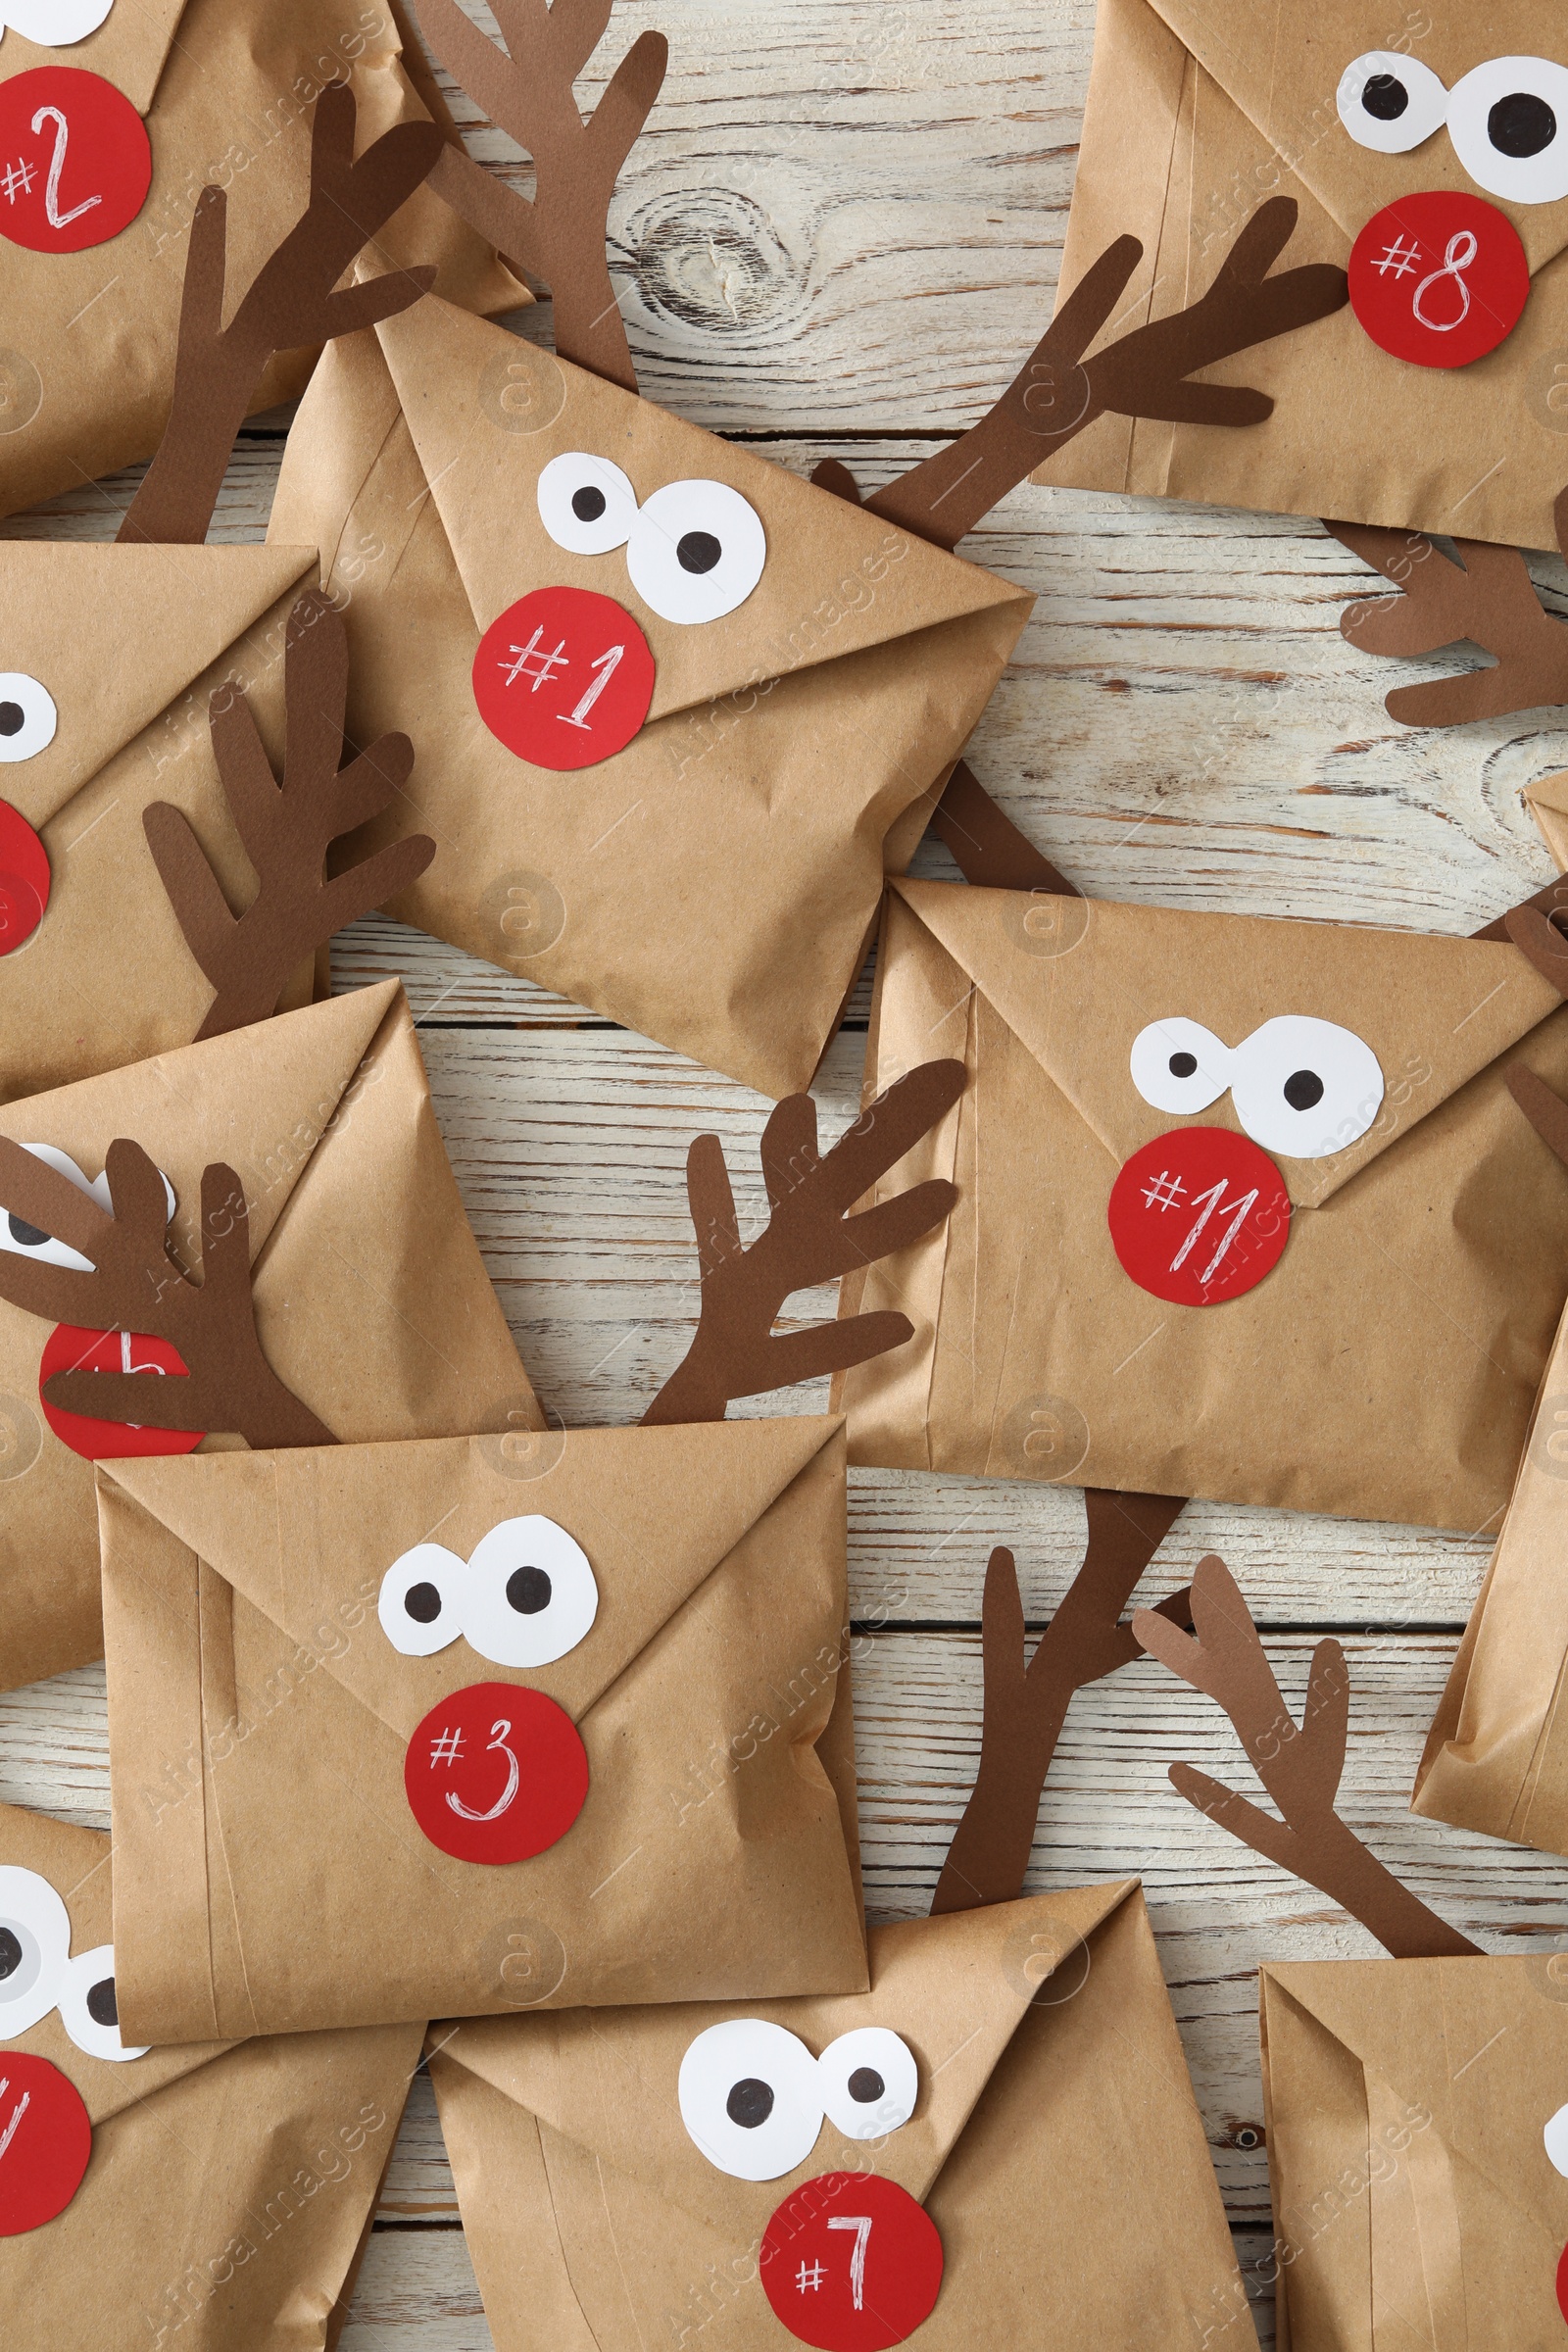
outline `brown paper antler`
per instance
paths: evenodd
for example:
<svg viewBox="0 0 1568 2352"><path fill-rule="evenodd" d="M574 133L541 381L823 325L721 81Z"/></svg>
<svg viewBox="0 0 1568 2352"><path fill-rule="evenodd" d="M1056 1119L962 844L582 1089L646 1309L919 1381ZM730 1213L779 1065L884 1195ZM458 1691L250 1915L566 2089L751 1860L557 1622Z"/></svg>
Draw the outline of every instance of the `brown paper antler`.
<svg viewBox="0 0 1568 2352"><path fill-rule="evenodd" d="M931 817L931 828L949 851L966 881L978 887L1035 891L1051 896L1082 897L1082 893L1012 824L963 760L956 762Z"/></svg>
<svg viewBox="0 0 1568 2352"><path fill-rule="evenodd" d="M734 1399L862 1364L913 1336L908 1319L893 1311L863 1313L777 1337L772 1328L791 1294L859 1268L911 1245L948 1215L957 1196L951 1182L933 1179L852 1217L847 1212L953 1106L966 1082L963 1063L946 1059L919 1065L869 1105L824 1156L817 1153L816 1104L804 1093L778 1102L762 1133L760 1154L770 1212L765 1230L747 1248L740 1241L736 1208L720 1143L711 1133L695 1139L688 1153L687 1187L701 1272L700 1321L689 1351L643 1417L646 1425L721 1420Z"/></svg>
<svg viewBox="0 0 1568 2352"><path fill-rule="evenodd" d="M1533 1071L1523 1064L1515 1064L1507 1073L1506 1084L1516 1103L1559 1161L1568 1167L1568 1104Z"/></svg>
<svg viewBox="0 0 1568 2352"><path fill-rule="evenodd" d="M413 746L404 734L387 734L340 769L348 681L348 643L342 619L323 593L313 590L297 600L288 617L285 644L286 745L283 783L277 785L242 688L228 684L216 691L209 706L212 738L223 791L261 888L245 913L235 916L186 816L170 803L151 804L142 820L154 860L192 954L217 993L197 1037L210 1038L270 1016L291 974L333 934L412 884L435 857L435 842L425 835L412 836L325 880L329 845L384 808L413 770Z"/></svg>
<svg viewBox="0 0 1568 2352"><path fill-rule="evenodd" d="M232 1170L219 1162L205 1169L202 1185L203 1282L198 1286L182 1272L168 1244L168 1197L163 1177L141 1146L122 1138L110 1145L106 1165L114 1213L107 1213L66 1177L10 1140L0 1139L0 1207L40 1235L54 1237L91 1261L90 1273L0 1250L0 1298L48 1322L166 1339L186 1365L188 1377L87 1371L59 1372L45 1385L45 1400L63 1411L164 1430L241 1435L256 1448L334 1444L333 1434L287 1389L266 1360L256 1329L250 1271L248 1215L243 1189Z"/></svg>
<svg viewBox="0 0 1568 2352"><path fill-rule="evenodd" d="M311 181L307 211L259 271L225 327L223 320L226 263L226 194L213 185L199 196L190 227L171 416L162 443L118 533L119 541L195 544L204 542L232 448L263 371L273 354L320 344L397 315L429 288L436 272L429 267L392 272L334 293L333 289L357 255L428 175L447 142L434 122L406 122L389 129L356 162L353 155L357 108L349 86L330 82L318 96L312 133Z"/></svg>
<svg viewBox="0 0 1568 2352"><path fill-rule="evenodd" d="M1424 534L1330 521L1325 526L1335 538L1401 590L1396 597L1355 601L1342 614L1341 634L1360 651L1398 657L1422 656L1469 641L1494 657L1492 666L1392 690L1384 703L1391 717L1406 726L1443 728L1568 702L1568 629L1544 608L1519 549L1456 539L1456 560L1449 560ZM1555 501L1554 517L1559 547L1568 556L1568 490Z"/></svg>
<svg viewBox="0 0 1568 2352"><path fill-rule="evenodd" d="M1025 1666L1025 1620L1013 1554L999 1546L988 1563L982 1614L984 1699L981 1756L974 1787L944 1865L932 1906L933 1915L1013 1900L1023 1888L1043 1790L1073 1692L1116 1671L1140 1654L1132 1627L1120 1617L1144 1571L1183 1506L1181 1498L1085 1489L1089 1535L1083 1564ZM1160 1602L1158 1614L1181 1626L1191 1622L1186 1589Z"/></svg>
<svg viewBox="0 0 1568 2352"><path fill-rule="evenodd" d="M1382 1865L1334 1810L1346 1754L1349 1690L1348 1665L1339 1641L1327 1638L1314 1648L1301 1723L1298 1725L1286 1705L1244 1597L1223 1562L1211 1555L1199 1564L1190 1592L1197 1636L1187 1635L1154 1611L1138 1610L1131 1624L1138 1642L1193 1688L1218 1700L1234 1726L1260 1781L1282 1816L1279 1820L1186 1763L1170 1766L1169 1779L1180 1794L1247 1845L1326 1894L1361 1923L1397 1958L1474 1955L1479 1948L1441 1920Z"/></svg>
<svg viewBox="0 0 1568 2352"><path fill-rule="evenodd" d="M1273 399L1250 388L1191 382L1193 371L1332 314L1348 300L1346 271L1327 264L1312 264L1271 277L1267 273L1294 231L1298 212L1294 198L1270 198L1245 226L1207 292L1185 311L1138 327L1085 361L1082 355L1108 319L1143 253L1138 239L1123 235L1104 251L1063 303L1013 383L980 423L869 500L866 510L951 550L1011 488L1105 412L1158 420L1235 426L1261 422L1273 412Z"/></svg>
<svg viewBox="0 0 1568 2352"><path fill-rule="evenodd" d="M549 283L554 298L555 347L561 356L630 392L638 389L626 333L609 272L606 245L609 209L618 174L659 94L667 65L667 42L660 32L643 32L616 69L594 114L583 120L572 86L607 30L614 0L491 0L506 51L476 27L456 0L419 0L419 18L440 60L480 108L523 147L535 163L536 194L524 199L454 146L446 146L429 184L511 262Z"/></svg>

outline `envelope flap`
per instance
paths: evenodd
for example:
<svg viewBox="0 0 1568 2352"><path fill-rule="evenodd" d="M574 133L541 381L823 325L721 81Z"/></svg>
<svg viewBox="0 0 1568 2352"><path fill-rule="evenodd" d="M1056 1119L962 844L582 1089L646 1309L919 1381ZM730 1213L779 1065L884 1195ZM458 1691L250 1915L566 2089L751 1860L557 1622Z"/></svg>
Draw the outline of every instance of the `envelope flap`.
<svg viewBox="0 0 1568 2352"><path fill-rule="evenodd" d="M1306 1015L1353 1032L1375 1055L1384 1082L1381 1107L1359 1140L1321 1158L1296 1158L1271 1151L1296 1205L1318 1205L1562 1004L1557 993L1510 944L1333 924L1042 898L949 884L895 880L893 887L982 992L1120 1164L1151 1139L1194 1120L1152 1108L1132 1080L1133 1043L1148 1026L1179 1019L1198 1023L1233 1051L1278 1015ZM1200 1112L1207 1125L1240 1126L1229 1091ZM1366 1098L1359 1078L1346 1113L1358 1113ZM1327 1096L1322 1113L1337 1128L1340 1105Z"/></svg>
<svg viewBox="0 0 1568 2352"><path fill-rule="evenodd" d="M1024 592L814 487L783 468L521 341L505 330L428 297L376 330L480 631L532 589L557 583L608 595L633 613L654 652L656 676L650 719L722 697L745 687L998 605L1027 605ZM628 476L639 502L674 481L717 479L746 497L763 523L767 552L761 579L736 611L696 626L669 623L645 604L631 583L623 549L597 556L570 555L552 540L540 519L536 491L544 466L570 451L612 460ZM453 662L471 663L472 644L450 649Z"/></svg>
<svg viewBox="0 0 1568 2352"><path fill-rule="evenodd" d="M43 686L58 712L53 740L30 758L0 762L0 792L36 829L49 819L121 750L182 696L193 681L318 563L315 548L258 545L217 547L107 545L15 541L0 549L0 582L7 613L2 667ZM188 723L206 728L207 710L191 708ZM149 859L148 887L158 887Z"/></svg>
<svg viewBox="0 0 1568 2352"><path fill-rule="evenodd" d="M498 1440L478 1438L115 1461L101 1471L300 1645L320 1652L323 1626L346 1627L320 1658L328 1673L404 1740L431 1708L459 1689L497 1679L543 1690L577 1722L656 1639L665 1624L825 1448L842 1448L842 1423L832 1416L568 1433L555 1461L539 1475L519 1481ZM421 1544L440 1544L462 1564L497 1524L540 1516L564 1529L586 1553L598 1590L591 1632L567 1654L533 1671L500 1667L458 1638L426 1659L398 1653L380 1627L375 1601L384 1574L403 1553ZM834 1536L842 1549L842 1467L822 1506L834 1519L822 1543L780 1564L780 1574L828 1572Z"/></svg>
<svg viewBox="0 0 1568 2352"><path fill-rule="evenodd" d="M7 28L0 42L0 81L42 66L55 65L95 73L116 85L144 116L150 107L185 7L185 0L12 0L0 13ZM77 25L90 25L95 17L102 21L81 38L71 38Z"/></svg>
<svg viewBox="0 0 1568 2352"><path fill-rule="evenodd" d="M1533 273L1568 244L1568 199L1541 205L1517 205L1481 190L1465 171L1445 127L1406 153L1386 155L1357 144L1339 120L1335 96L1343 74L1359 56L1394 45L1433 70L1448 90L1475 66L1502 57L1544 55L1568 63L1558 24L1537 0L1491 0L1485 9L1451 8L1399 23L1396 12L1378 13L1362 0L1325 0L1307 9L1294 0L1151 0L1159 16L1353 241L1365 221L1399 196L1422 190L1452 189L1482 195L1509 218L1521 237Z"/></svg>
<svg viewBox="0 0 1568 2352"><path fill-rule="evenodd" d="M799 2186L825 2171L852 2165L893 2179L918 2200L927 2196L1027 2009L1088 1966L1090 1937L1135 1890L1137 1882L1119 1882L964 1912L872 1928L869 1935L870 1992L856 1995L492 2019L431 2029L445 2053L598 2159L651 2186L694 2219L754 2246L775 2208ZM849 2143L827 2120L806 2161L781 2177L758 2184L732 2179L703 2156L682 2123L677 2091L681 2061L696 2035L717 2023L756 2018L795 2034L815 2059L841 2034L863 2026L887 2027L906 2042L917 2062L919 2087L915 2112L905 2126L872 2141Z"/></svg>

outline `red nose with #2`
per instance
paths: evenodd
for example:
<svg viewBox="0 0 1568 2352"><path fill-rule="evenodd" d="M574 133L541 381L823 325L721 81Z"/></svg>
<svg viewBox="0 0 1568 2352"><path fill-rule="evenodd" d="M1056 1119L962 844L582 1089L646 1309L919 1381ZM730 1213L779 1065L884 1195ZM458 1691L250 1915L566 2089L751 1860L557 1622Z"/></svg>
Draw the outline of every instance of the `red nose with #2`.
<svg viewBox="0 0 1568 2352"><path fill-rule="evenodd" d="M791 2193L775 2211L761 2239L760 2276L773 2313L798 2340L826 2352L884 2352L912 2335L934 2310L943 2281L944 2258L940 2234L921 2205L899 2184L878 2176L842 2172L818 2176Z"/></svg>
<svg viewBox="0 0 1568 2352"><path fill-rule="evenodd" d="M60 2070L39 2056L0 2048L0 2237L22 2234L53 2221L70 2204L85 2173L91 2152L91 2123L79 2093Z"/></svg>
<svg viewBox="0 0 1568 2352"><path fill-rule="evenodd" d="M563 772L597 764L627 747L647 718L655 682L654 656L636 619L613 599L565 585L532 591L506 611L484 634L473 662L472 681L475 703L487 728L516 757L536 766Z"/></svg>
<svg viewBox="0 0 1568 2352"><path fill-rule="evenodd" d="M430 1709L411 1737L405 1758L405 1782L409 1804L423 1835L442 1851L462 1861L498 1865L523 1860L549 1849L572 1827L586 1799L590 1777L585 1747L568 1715L544 1693L514 1685L486 1683L462 1689Z"/></svg>
<svg viewBox="0 0 1568 2352"><path fill-rule="evenodd" d="M1143 1147L1126 1161L1111 1190L1107 1215L1112 1244L1124 1271L1146 1292L1173 1303L1199 1307L1239 1298L1259 1284L1279 1260L1289 1236L1291 1204L1275 1163L1250 1139L1224 1128L1198 1127L1174 1130Z"/></svg>
<svg viewBox="0 0 1568 2352"><path fill-rule="evenodd" d="M1451 368L1465 367L1499 346L1518 321L1530 294L1530 270L1524 249L1509 220L1494 206L1462 192L1434 191L1404 196L1376 215L1355 239L1348 268L1349 296L1357 320L1375 343L1396 358L1430 368Z"/></svg>
<svg viewBox="0 0 1568 2352"><path fill-rule="evenodd" d="M51 887L51 874L47 855L39 836L15 808L0 800L0 958L21 947L36 930L47 906Z"/></svg>

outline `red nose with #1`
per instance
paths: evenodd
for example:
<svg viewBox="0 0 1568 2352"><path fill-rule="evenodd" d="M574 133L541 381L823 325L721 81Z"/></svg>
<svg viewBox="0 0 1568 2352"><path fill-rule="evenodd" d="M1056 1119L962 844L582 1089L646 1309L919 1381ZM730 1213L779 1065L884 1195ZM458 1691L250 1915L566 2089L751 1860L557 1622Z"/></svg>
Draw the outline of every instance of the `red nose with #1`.
<svg viewBox="0 0 1568 2352"><path fill-rule="evenodd" d="M654 656L636 619L612 598L565 585L537 589L508 609L484 633L472 667L474 703L486 726L517 759L550 770L572 770L597 764L624 749L640 731L651 704L655 679Z"/></svg>
<svg viewBox="0 0 1568 2352"><path fill-rule="evenodd" d="M41 2057L0 2047L0 2237L22 2234L53 2221L70 2204L85 2173L91 2152L91 2124L81 2096L61 2070Z"/></svg>
<svg viewBox="0 0 1568 2352"><path fill-rule="evenodd" d="M944 2257L940 2234L921 2205L899 2184L882 2177L856 2172L835 2172L812 2179L795 2190L777 2207L760 2241L760 2276L773 2314L798 2340L826 2352L887 2352L912 2335L934 2310L942 2284Z"/></svg>
<svg viewBox="0 0 1568 2352"><path fill-rule="evenodd" d="M1376 215L1355 239L1348 268L1349 296L1357 320L1374 342L1394 357L1429 368L1461 368L1495 349L1515 327L1530 295L1530 271L1524 249L1509 220L1492 204L1462 192L1433 191L1404 196Z"/></svg>
<svg viewBox="0 0 1568 2352"><path fill-rule="evenodd" d="M549 1849L572 1827L586 1800L590 1777L585 1747L568 1715L546 1694L518 1686L486 1682L461 1690L432 1708L416 1729L406 1749L405 1782L409 1804L423 1835L442 1851L465 1862L499 1865L526 1859Z"/></svg>
<svg viewBox="0 0 1568 2352"><path fill-rule="evenodd" d="M1124 1271L1143 1289L1163 1301L1203 1307L1241 1297L1260 1283L1279 1260L1290 1234L1291 1203L1274 1162L1250 1139L1227 1129L1195 1127L1173 1130L1143 1147L1128 1159L1112 1187L1107 1213L1113 1247Z"/></svg>
<svg viewBox="0 0 1568 2352"><path fill-rule="evenodd" d="M0 957L22 947L38 927L48 903L52 883L48 857L37 834L14 807L0 800Z"/></svg>

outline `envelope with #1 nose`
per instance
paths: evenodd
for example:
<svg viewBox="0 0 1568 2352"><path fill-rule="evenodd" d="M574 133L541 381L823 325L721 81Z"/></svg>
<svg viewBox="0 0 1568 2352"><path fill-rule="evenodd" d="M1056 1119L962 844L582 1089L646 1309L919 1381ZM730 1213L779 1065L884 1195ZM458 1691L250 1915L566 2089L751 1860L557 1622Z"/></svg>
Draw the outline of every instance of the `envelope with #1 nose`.
<svg viewBox="0 0 1568 2352"><path fill-rule="evenodd" d="M1187 425L1104 416L1035 474L1038 481L1445 532L1531 548L1556 545L1553 505L1568 478L1568 350L1563 326L1568 236L1568 51L1559 11L1541 0L1404 8L1348 0L1306 7L1253 0L1100 0L1095 56L1060 285L1067 293L1113 235L1141 237L1145 254L1129 289L1136 318L1168 314L1260 203L1281 191L1298 199L1302 257L1350 268L1351 308L1249 356L1246 379L1275 398L1273 416L1243 437Z"/></svg>

